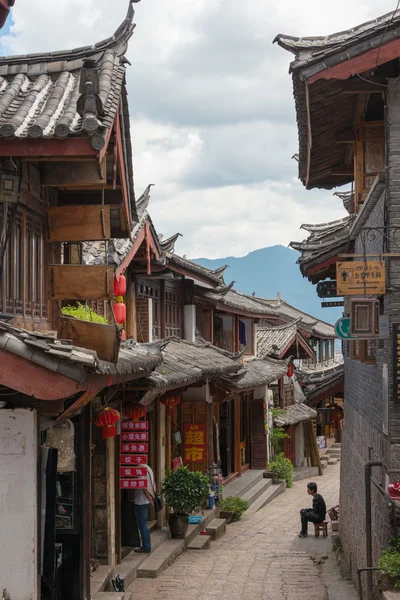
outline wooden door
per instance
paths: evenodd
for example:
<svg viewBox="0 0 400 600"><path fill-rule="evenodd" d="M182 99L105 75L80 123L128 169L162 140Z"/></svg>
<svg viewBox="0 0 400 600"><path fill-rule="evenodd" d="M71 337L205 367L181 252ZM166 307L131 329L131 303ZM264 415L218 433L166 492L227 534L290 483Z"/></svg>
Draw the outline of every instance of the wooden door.
<svg viewBox="0 0 400 600"><path fill-rule="evenodd" d="M225 477L229 476L234 470L234 418L233 401L230 400L223 403L220 410L220 444L221 466L222 472Z"/></svg>
<svg viewBox="0 0 400 600"><path fill-rule="evenodd" d="M250 408L250 414L249 418L250 422L251 458L251 469L264 469L266 466L267 455L266 438L264 423L264 413L263 400L258 400L252 399L249 404Z"/></svg>

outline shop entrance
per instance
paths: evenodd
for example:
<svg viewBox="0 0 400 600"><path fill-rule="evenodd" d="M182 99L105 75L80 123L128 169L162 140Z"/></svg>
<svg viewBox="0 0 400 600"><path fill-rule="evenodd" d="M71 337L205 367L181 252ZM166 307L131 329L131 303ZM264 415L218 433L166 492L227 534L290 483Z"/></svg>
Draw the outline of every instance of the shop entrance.
<svg viewBox="0 0 400 600"><path fill-rule="evenodd" d="M222 473L225 478L234 472L234 404L232 400L229 400L220 405L220 445L221 467Z"/></svg>
<svg viewBox="0 0 400 600"><path fill-rule="evenodd" d="M266 450L266 439L264 423L264 411L263 400L253 399L249 401L249 411L251 447L251 469L264 469L266 466L267 455Z"/></svg>

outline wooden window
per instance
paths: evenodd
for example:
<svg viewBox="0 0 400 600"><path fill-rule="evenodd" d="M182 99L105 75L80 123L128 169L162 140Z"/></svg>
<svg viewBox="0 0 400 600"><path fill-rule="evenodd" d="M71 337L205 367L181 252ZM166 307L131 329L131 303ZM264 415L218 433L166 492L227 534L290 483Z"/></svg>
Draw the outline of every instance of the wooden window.
<svg viewBox="0 0 400 600"><path fill-rule="evenodd" d="M166 282L165 291L165 333L166 337L174 336L181 337L181 328L182 316L181 299L180 288L176 285Z"/></svg>
<svg viewBox="0 0 400 600"><path fill-rule="evenodd" d="M45 297L44 248L44 234L43 219L19 207L15 213L5 205L1 205L0 210L0 239L4 240L11 221L11 229L9 230L8 241L4 255L4 267L2 280L0 284L0 310L10 314L43 319L47 314L47 302Z"/></svg>
<svg viewBox="0 0 400 600"><path fill-rule="evenodd" d="M161 339L161 322L160 299L160 286L158 282L156 282L140 279L137 283L137 298L150 298L153 302L153 322L148 325L152 328L153 336L153 340ZM138 319L140 319L140 314L138 314Z"/></svg>
<svg viewBox="0 0 400 600"><path fill-rule="evenodd" d="M379 335L379 324L380 304L378 300L374 299L367 299L363 298L355 300L352 298L350 307L351 315L351 336L358 337L375 336Z"/></svg>

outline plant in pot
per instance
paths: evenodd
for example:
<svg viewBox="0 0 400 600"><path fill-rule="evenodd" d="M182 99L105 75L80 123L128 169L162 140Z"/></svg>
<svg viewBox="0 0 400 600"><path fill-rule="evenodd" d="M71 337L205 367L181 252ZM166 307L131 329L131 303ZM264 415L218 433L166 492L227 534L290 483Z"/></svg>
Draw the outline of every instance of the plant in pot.
<svg viewBox="0 0 400 600"><path fill-rule="evenodd" d="M289 459L285 457L283 451L275 457L273 461L269 463L268 467L268 471L273 473L273 479L274 483L280 481L286 481L287 487L292 487L292 482L293 464Z"/></svg>
<svg viewBox="0 0 400 600"><path fill-rule="evenodd" d="M230 496L223 499L220 503L220 517L226 519L228 523L238 521L241 517L244 512L248 509L248 502L239 497Z"/></svg>
<svg viewBox="0 0 400 600"><path fill-rule="evenodd" d="M169 518L169 526L172 538L183 539L186 535L188 528L189 520L189 516L194 510L199 510L205 506L208 500L210 493L209 477L199 472L192 472L186 467L180 467L177 471L168 473L164 480L162 487L162 492L166 505L173 511Z"/></svg>

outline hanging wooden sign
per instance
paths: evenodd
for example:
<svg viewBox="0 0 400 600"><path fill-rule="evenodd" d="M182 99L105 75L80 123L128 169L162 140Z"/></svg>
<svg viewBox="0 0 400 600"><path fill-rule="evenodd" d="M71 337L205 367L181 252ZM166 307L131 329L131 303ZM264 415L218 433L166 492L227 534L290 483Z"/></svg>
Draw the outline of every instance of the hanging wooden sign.
<svg viewBox="0 0 400 600"><path fill-rule="evenodd" d="M339 296L360 295L368 294L371 295L380 295L385 294L386 290L385 273L385 265L383 261L348 261L337 263L337 293Z"/></svg>

